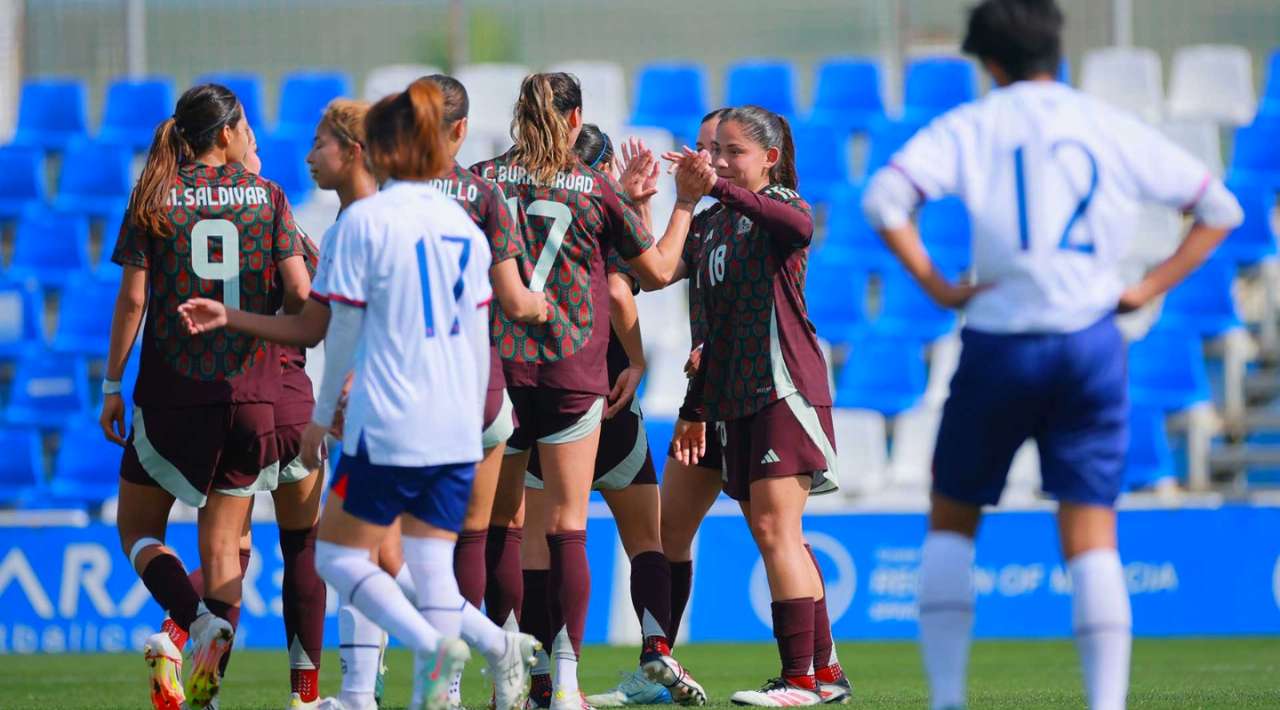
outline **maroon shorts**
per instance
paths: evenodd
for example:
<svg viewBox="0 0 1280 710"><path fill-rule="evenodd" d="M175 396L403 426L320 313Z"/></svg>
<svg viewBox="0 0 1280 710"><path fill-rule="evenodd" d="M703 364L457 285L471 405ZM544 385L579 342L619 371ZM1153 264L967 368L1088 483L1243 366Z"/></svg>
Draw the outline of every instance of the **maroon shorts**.
<svg viewBox="0 0 1280 710"><path fill-rule="evenodd" d="M593 490L618 490L631 485L657 484L656 470L650 451L642 414L634 399L631 407L602 422L593 478ZM539 489L543 488L541 468L536 447L531 454L527 469L526 486Z"/></svg>
<svg viewBox="0 0 1280 710"><path fill-rule="evenodd" d="M550 388L520 387L508 387L507 391L513 405L516 427L508 441L507 453L512 454L530 450L536 442L555 444L576 441L590 434L600 423L604 407L604 397L597 394Z"/></svg>
<svg viewBox="0 0 1280 710"><path fill-rule="evenodd" d="M483 415L482 448L488 450L506 442L510 439L515 429L515 417L513 404L505 388L487 390Z"/></svg>
<svg viewBox="0 0 1280 710"><path fill-rule="evenodd" d="M838 487L834 477L836 469L833 425L830 407L810 405L800 394L796 393L768 405L750 416L717 423L722 446L725 476L724 493L738 501L750 500L750 486L754 481L766 478L813 474L811 494L831 492Z"/></svg>
<svg viewBox="0 0 1280 710"><path fill-rule="evenodd" d="M269 403L246 403L177 408L135 408L133 428L121 462L120 477L131 483L162 487L181 501L194 507L203 507L210 490L237 495L250 495L266 483L275 484L279 461L273 405Z"/></svg>
<svg viewBox="0 0 1280 710"><path fill-rule="evenodd" d="M705 434L704 454L694 466L714 470L719 477L723 470L723 453L718 430L713 422L706 427ZM667 450L668 458L674 459L674 441L672 441Z"/></svg>
<svg viewBox="0 0 1280 710"><path fill-rule="evenodd" d="M301 463L299 458L301 438L312 417L314 402L312 382L300 363L289 362L285 367L282 377L281 395L274 405L277 444L280 466L278 484L295 483L308 477L311 473Z"/></svg>

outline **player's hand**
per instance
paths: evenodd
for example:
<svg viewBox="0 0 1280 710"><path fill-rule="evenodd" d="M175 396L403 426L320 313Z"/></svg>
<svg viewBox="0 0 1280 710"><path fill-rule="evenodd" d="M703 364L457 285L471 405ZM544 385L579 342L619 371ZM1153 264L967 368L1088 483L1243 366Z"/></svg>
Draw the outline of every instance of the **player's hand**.
<svg viewBox="0 0 1280 710"><path fill-rule="evenodd" d="M126 434L123 397L119 394L105 395L99 420L100 425L107 440L121 446L126 446Z"/></svg>
<svg viewBox="0 0 1280 710"><path fill-rule="evenodd" d="M953 284L944 279L939 279L937 283L931 284L926 287L926 291L931 298L942 307L950 309L961 309L976 295L991 288L994 284Z"/></svg>
<svg viewBox="0 0 1280 710"><path fill-rule="evenodd" d="M217 300L202 298L193 298L179 305L178 312L188 333L194 335L208 332L226 327L228 319L226 306Z"/></svg>
<svg viewBox="0 0 1280 710"><path fill-rule="evenodd" d="M529 324L540 325L549 322L554 316L553 306L546 298L545 292L537 291L529 291L521 317L515 319L520 322Z"/></svg>
<svg viewBox="0 0 1280 710"><path fill-rule="evenodd" d="M618 413L626 408L634 397L639 384L643 377L646 367L644 363L633 363L619 375L608 398L609 405L604 414L604 419L611 419Z"/></svg>
<svg viewBox="0 0 1280 710"><path fill-rule="evenodd" d="M1117 312L1121 314L1130 313L1139 310L1148 304L1151 299L1143 285L1140 283L1126 289L1122 294L1117 305Z"/></svg>
<svg viewBox="0 0 1280 710"><path fill-rule="evenodd" d="M694 377L700 366L700 361L704 345L700 344L692 349L684 366L684 374L688 377Z"/></svg>
<svg viewBox="0 0 1280 710"><path fill-rule="evenodd" d="M315 422L310 422L304 432L301 439L300 450L300 456L303 464L307 470L312 471L319 469L321 465L328 457L325 439L328 428Z"/></svg>
<svg viewBox="0 0 1280 710"><path fill-rule="evenodd" d="M715 172L700 153L687 152L677 163L675 175L676 183L677 201L685 203L696 203L709 193L715 184L716 178Z"/></svg>
<svg viewBox="0 0 1280 710"><path fill-rule="evenodd" d="M340 440L344 437L345 411L348 403L353 381L353 374L348 374L345 380L344 385L341 391L335 413L333 422L330 427L329 434L336 439Z"/></svg>
<svg viewBox="0 0 1280 710"><path fill-rule="evenodd" d="M672 442L674 459L687 466L696 466L705 454L705 435L706 427L704 422L690 422L679 418L676 423L675 430Z"/></svg>
<svg viewBox="0 0 1280 710"><path fill-rule="evenodd" d="M631 137L620 146L619 157L621 169L619 181L625 193L633 202L640 203L646 202L657 193L657 181L659 173L659 162L652 152L639 138Z"/></svg>

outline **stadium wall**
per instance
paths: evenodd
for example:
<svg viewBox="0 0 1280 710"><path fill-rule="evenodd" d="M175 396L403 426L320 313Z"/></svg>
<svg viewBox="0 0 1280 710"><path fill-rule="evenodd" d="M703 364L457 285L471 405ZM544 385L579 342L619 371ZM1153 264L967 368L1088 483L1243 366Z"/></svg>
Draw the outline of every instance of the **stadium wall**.
<svg viewBox="0 0 1280 710"><path fill-rule="evenodd" d="M1129 510L1120 515L1122 553L1132 596L1135 633L1142 636L1277 634L1280 624L1280 507L1230 506L1210 509ZM137 649L163 616L119 550L115 528L97 522L86 527L6 528L0 534L0 654L120 651ZM834 514L808 516L805 530L826 572L830 613L838 638L847 640L902 639L915 636L915 587L925 518L918 514ZM982 637L1066 637L1070 635L1070 583L1056 548L1055 521L1049 512L994 513L984 522L977 555L977 636ZM684 636L691 641L764 641L770 639L768 594L763 567L740 515L714 515L705 522L699 537L692 599ZM612 520L601 516L590 521L588 555L593 574L593 596L587 623L587 642L634 643L637 633L628 595L627 564L616 541ZM248 647L283 648L280 588L283 573L274 525L254 527L254 555L245 589L239 641ZM172 525L168 540L190 564L196 560L194 524ZM327 634L330 646L337 637L334 595L330 591Z"/></svg>

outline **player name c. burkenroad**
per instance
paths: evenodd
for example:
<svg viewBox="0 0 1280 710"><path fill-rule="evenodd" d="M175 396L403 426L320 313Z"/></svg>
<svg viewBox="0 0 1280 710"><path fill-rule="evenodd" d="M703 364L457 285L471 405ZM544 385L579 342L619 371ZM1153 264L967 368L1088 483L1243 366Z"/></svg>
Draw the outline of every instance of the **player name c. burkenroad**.
<svg viewBox="0 0 1280 710"><path fill-rule="evenodd" d="M594 178L590 175L559 172L554 179L549 183L538 180L529 174L524 167L517 165L497 165L499 166L485 168L484 177L502 184L525 184L542 187L589 193L594 191Z"/></svg>
<svg viewBox="0 0 1280 710"><path fill-rule="evenodd" d="M167 204L173 206L199 207L204 206L234 206L245 205L254 206L270 204L271 198L267 188L259 186L203 186L199 187L188 187L182 190L176 188L171 189Z"/></svg>

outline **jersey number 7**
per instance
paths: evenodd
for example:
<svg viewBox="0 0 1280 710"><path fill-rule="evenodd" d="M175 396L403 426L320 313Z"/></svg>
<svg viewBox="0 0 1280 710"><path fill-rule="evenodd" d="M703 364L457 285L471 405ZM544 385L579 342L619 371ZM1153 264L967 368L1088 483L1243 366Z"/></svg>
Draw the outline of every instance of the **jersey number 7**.
<svg viewBox="0 0 1280 710"><path fill-rule="evenodd" d="M432 293L427 252L427 239L418 241L416 247L418 264L421 283L422 302L425 325L425 337L430 338L435 336L434 318L432 306ZM465 284L465 271L470 258L471 242L467 237L442 236L443 241L459 244L461 248L459 256L459 275L453 287L453 294L455 303L461 299ZM450 335L459 334L459 321L455 315L450 330Z"/></svg>
<svg viewBox="0 0 1280 710"><path fill-rule="evenodd" d="M535 200L526 209L526 214L547 218L552 220L544 246L535 264L529 285L531 291L539 292L543 291L559 252L563 246L565 237L572 222L573 216L568 206L554 201L546 200ZM518 208L518 197L510 197L506 202L514 219Z"/></svg>

